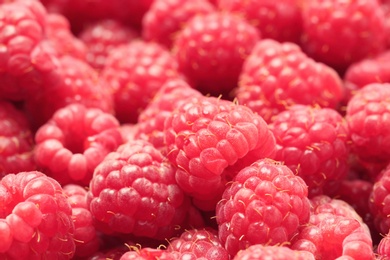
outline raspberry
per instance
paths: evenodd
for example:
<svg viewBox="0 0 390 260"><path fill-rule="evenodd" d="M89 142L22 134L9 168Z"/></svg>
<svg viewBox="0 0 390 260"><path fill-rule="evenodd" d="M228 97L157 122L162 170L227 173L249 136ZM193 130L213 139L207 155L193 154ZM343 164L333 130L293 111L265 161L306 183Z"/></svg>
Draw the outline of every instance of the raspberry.
<svg viewBox="0 0 390 260"><path fill-rule="evenodd" d="M219 0L218 6L220 10L236 14L244 18L258 29L263 37L266 38L274 39L280 42L290 41L289 42L299 43L300 38L302 31L302 24L301 9L299 5L300 0L284 0L280 1L266 0L259 1L255 0L244 1L236 0Z"/></svg>
<svg viewBox="0 0 390 260"><path fill-rule="evenodd" d="M358 156L361 159L367 162L378 163L390 163L390 132L388 131L390 123L390 119L388 115L390 111L389 101L390 95L390 83L372 83L357 91L347 104L346 117L349 126L352 142L352 152Z"/></svg>
<svg viewBox="0 0 390 260"><path fill-rule="evenodd" d="M72 103L78 103L93 108L97 108L109 113L113 113L113 98L107 86L99 80L97 72L85 62L70 56L65 56L60 59L60 66L58 69L58 76L51 82L47 82L43 89L33 94L26 102L25 106L27 112L32 119L34 128L38 128L48 121L58 109L62 108Z"/></svg>
<svg viewBox="0 0 390 260"><path fill-rule="evenodd" d="M168 81L158 90L153 99L149 102L147 106L140 114L138 120L135 138L141 138L146 140L153 144L157 148L164 149L165 145L164 136L164 121L170 116L173 111L188 101L187 99L191 97L195 98L201 98L202 94L188 85L188 83L181 79L173 79Z"/></svg>
<svg viewBox="0 0 390 260"><path fill-rule="evenodd" d="M99 247L100 240L98 236L97 232L93 224L93 219L87 205L87 191L81 186L74 184L68 184L63 187L63 191L66 196L69 203L72 209L72 217L75 229L73 237L76 246L75 257L86 257L91 255L98 251Z"/></svg>
<svg viewBox="0 0 390 260"><path fill-rule="evenodd" d="M23 171L30 171L35 170L36 166L33 157L33 148L34 146L33 137L26 115L20 111L10 102L0 100L0 178L9 173L17 173Z"/></svg>
<svg viewBox="0 0 390 260"><path fill-rule="evenodd" d="M171 240L167 249L168 252L176 252L180 253L179 258L176 259L188 259L211 260L226 260L230 259L230 257L226 250L222 245L218 237L218 232L211 228L205 228L201 229L194 229L188 230L184 232L178 237Z"/></svg>
<svg viewBox="0 0 390 260"><path fill-rule="evenodd" d="M333 0L314 0L312 1L306 1L302 10L303 29L302 40L302 48L308 55L318 61L323 62L334 68L342 73L351 64L362 59L375 55L383 51L386 45L386 39L385 20L384 15L377 0L359 0L355 1Z"/></svg>
<svg viewBox="0 0 390 260"><path fill-rule="evenodd" d="M173 164L177 165L176 180L183 190L195 199L195 205L199 207L198 202L203 201L201 210L210 210L215 208L215 203L219 200L225 185L242 167L246 166L259 159L273 156L275 147L275 140L267 125L262 118L246 107L238 105L232 102L212 97L200 97L187 100L165 120L165 138L168 157Z"/></svg>
<svg viewBox="0 0 390 260"><path fill-rule="evenodd" d="M73 238L74 225L71 216L71 209L61 187L58 182L38 171L32 171L28 172L21 172L17 174L8 174L0 180L0 259L71 259L75 250L75 244Z"/></svg>
<svg viewBox="0 0 390 260"><path fill-rule="evenodd" d="M251 166L243 168L229 184L223 194L222 200L217 204L216 211L216 215L219 228L219 236L222 243L230 254L233 256L240 250L254 244L273 245L288 243L297 233L299 227L304 224L309 220L310 208L307 186L301 178L295 175L288 167L270 159L265 159L254 162Z"/></svg>
<svg viewBox="0 0 390 260"><path fill-rule="evenodd" d="M142 22L143 27L142 34L144 40L156 42L164 46L169 49L171 48L176 35L192 17L199 15L208 14L214 12L215 8L211 3L206 0L199 0L195 1L189 0L155 0L145 15Z"/></svg>
<svg viewBox="0 0 390 260"><path fill-rule="evenodd" d="M138 115L143 110L153 97L159 88L167 81L179 77L178 65L175 59L168 50L155 43L148 43L141 41L134 41L128 44L123 45L110 52L106 62L106 66L101 72L101 79L106 85L111 87L114 96L115 110L116 116L121 123L133 123L137 122Z"/></svg>
<svg viewBox="0 0 390 260"><path fill-rule="evenodd" d="M35 157L37 165L41 170L54 178L62 184L77 183L85 185L89 183L95 168L104 158L108 153L115 150L122 142L121 135L119 129L119 123L112 115L105 113L99 109L87 108L80 104L71 104L57 111L49 121L49 122L39 128L35 136L36 146Z"/></svg>
<svg viewBox="0 0 390 260"><path fill-rule="evenodd" d="M196 16L189 20L183 28L178 34L173 44L173 52L179 63L180 69L193 83L194 87L203 93L218 96L222 94L226 95L238 84L238 77L245 59L248 56L255 44L260 38L257 29L244 20L227 13L214 12L209 14Z"/></svg>
<svg viewBox="0 0 390 260"><path fill-rule="evenodd" d="M110 19L103 20L99 20L89 25L81 31L79 35L79 39L87 46L87 53L86 58L88 63L96 70L101 71L105 66L107 57L110 51L123 44L127 44L138 37L138 33L133 29L129 27L124 25L118 21Z"/></svg>
<svg viewBox="0 0 390 260"><path fill-rule="evenodd" d="M140 237L152 238L164 240L176 234L178 226L182 225L185 220L190 201L184 194L175 181L175 169L159 151L146 141L138 140L124 144L105 158L96 168L90 186L88 203L93 216L100 224L102 232L109 234L130 234Z"/></svg>
<svg viewBox="0 0 390 260"><path fill-rule="evenodd" d="M336 108L343 96L343 89L341 79L333 69L323 64L317 62L307 57L297 45L293 43L279 43L273 40L265 40L258 42L249 56L245 61L242 71L240 75L239 86L236 92L236 97L240 103L249 107L260 115L269 123L272 117L293 104L318 105L322 107Z"/></svg>
<svg viewBox="0 0 390 260"><path fill-rule="evenodd" d="M167 252L166 250L149 248L143 248L132 251L129 251L122 255L120 259L118 260L173 260L182 259L178 257L180 255L176 252Z"/></svg>
<svg viewBox="0 0 390 260"><path fill-rule="evenodd" d="M44 32L45 26L46 13L43 6L37 1L14 1L16 2L5 3L0 5L0 22L1 26L0 31L0 98L21 101L28 99L30 95L38 91L42 86L44 81L53 74L56 67L56 58L47 47L41 44L45 36Z"/></svg>
<svg viewBox="0 0 390 260"><path fill-rule="evenodd" d="M287 259L296 260L315 260L314 256L310 252L306 251L291 250L290 248L282 246L265 246L260 244L256 244L248 247L247 249L239 251L233 260L250 260L254 259L259 260L266 260L270 259L279 260Z"/></svg>
<svg viewBox="0 0 390 260"><path fill-rule="evenodd" d="M378 257L375 259L381 260L385 260L389 259L390 255L390 232L388 232L381 240L379 244L377 249L377 253Z"/></svg>
<svg viewBox="0 0 390 260"><path fill-rule="evenodd" d="M81 60L85 60L87 56L87 46L85 46L83 42L74 36L71 31L69 21L63 16L59 14L55 14L49 13L46 20L47 22L45 29L46 34L49 39L50 43L53 44L59 56L69 55L73 57Z"/></svg>
<svg viewBox="0 0 390 260"><path fill-rule="evenodd" d="M310 196L326 193L331 194L337 190L337 185L346 177L349 167L348 163L349 155L349 132L347 124L343 117L335 110L328 108L322 108L303 105L293 105L289 109L274 116L273 121L269 126L275 136L277 144L275 160L281 161L299 176L303 178L308 186Z"/></svg>

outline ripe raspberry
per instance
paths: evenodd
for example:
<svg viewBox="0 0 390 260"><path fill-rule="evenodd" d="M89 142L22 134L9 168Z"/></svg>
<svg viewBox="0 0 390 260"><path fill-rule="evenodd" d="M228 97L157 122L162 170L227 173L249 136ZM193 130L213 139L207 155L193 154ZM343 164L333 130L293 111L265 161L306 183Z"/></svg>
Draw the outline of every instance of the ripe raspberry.
<svg viewBox="0 0 390 260"><path fill-rule="evenodd" d="M290 248L282 246L265 246L260 244L256 244L248 247L247 249L239 251L236 256L234 256L233 260L254 260L252 259L261 260L267 260L271 259L276 260L282 260L286 259L297 260L315 260L314 256L310 252L306 251L291 250Z"/></svg>
<svg viewBox="0 0 390 260"><path fill-rule="evenodd" d="M331 68L323 64L317 62L307 57L297 45L293 43L279 43L273 40L263 40L258 42L244 64L243 69L240 75L239 86L236 92L237 99L240 103L249 107L260 115L269 123L272 117L293 104L318 105L322 107L336 108L343 95L342 81L335 71Z"/></svg>
<svg viewBox="0 0 390 260"><path fill-rule="evenodd" d="M355 1L333 0L315 0L311 1L307 1L303 4L302 15L303 24L302 45L303 50L311 57L318 61L323 62L334 68L342 73L351 64L362 59L375 55L383 51L386 45L386 39L385 20L384 15L377 0L359 0Z"/></svg>
<svg viewBox="0 0 390 260"><path fill-rule="evenodd" d="M34 146L33 137L26 115L20 111L10 102L0 100L0 179L5 175L9 173L17 173L23 171L30 171L35 170L36 166L33 157L33 148Z"/></svg>
<svg viewBox="0 0 390 260"><path fill-rule="evenodd" d="M77 183L87 185L91 179L94 169L103 159L108 153L115 150L122 142L121 135L119 129L119 123L113 116L98 109L88 108L80 104L71 104L57 111L49 121L49 122L39 128L35 136L36 146L35 155L36 163L41 170L54 178L62 184Z"/></svg>
<svg viewBox="0 0 390 260"><path fill-rule="evenodd" d="M240 171L226 189L221 200L216 207L216 215L219 226L219 236L222 243L230 254L233 256L240 250L254 244L273 245L288 243L297 232L298 228L309 220L310 207L307 191L307 186L301 178L295 175L287 166L283 165L278 162L267 159L263 159L256 162Z"/></svg>
<svg viewBox="0 0 390 260"><path fill-rule="evenodd" d="M203 97L187 100L165 120L165 138L168 155L171 162L178 167L176 174L176 179L181 188L187 193L194 198L195 204L203 210L209 210L214 209L216 204L225 188L225 184L242 168L259 159L274 156L275 140L267 125L262 118L246 107L213 97Z"/></svg>
<svg viewBox="0 0 390 260"><path fill-rule="evenodd" d="M352 64L348 67L344 76L344 84L346 92L345 103L347 103L354 94L358 90L369 84L374 83L390 83L390 51L385 51L376 56L372 58L368 58Z"/></svg>
<svg viewBox="0 0 390 260"><path fill-rule="evenodd" d="M377 255L378 255L376 259L379 260L388 260L390 257L390 230L381 240L377 248Z"/></svg>
<svg viewBox="0 0 390 260"><path fill-rule="evenodd" d="M263 38L267 38L274 39L280 42L290 41L289 42L299 43L300 38L302 31L302 21L300 4L300 0L281 0L283 1L263 0L260 1L256 0L243 1L237 0L218 0L218 8L221 10L236 14L244 18L259 30Z"/></svg>
<svg viewBox="0 0 390 260"><path fill-rule="evenodd" d="M142 34L144 40L156 42L164 46L169 49L172 47L173 41L177 34L192 17L211 13L215 11L215 7L211 3L206 0L199 0L195 1L189 0L155 0L152 4L150 8L146 13L141 24L143 25Z"/></svg>
<svg viewBox="0 0 390 260"><path fill-rule="evenodd" d="M179 63L180 69L193 83L195 88L199 90L203 93L218 96L222 94L227 95L231 90L237 86L239 74L242 68L242 64L251 51L255 44L260 38L259 33L257 29L244 20L227 13L214 12L209 14L196 16L189 20L183 28L178 34L173 44L173 52Z"/></svg>
<svg viewBox="0 0 390 260"><path fill-rule="evenodd" d="M164 136L165 138L164 129L164 123L174 110L188 102L188 98L201 98L202 94L188 85L188 83L181 79L174 79L166 82L156 93L154 97L143 111L139 115L135 137L147 140L157 148L164 149L165 145Z"/></svg>
<svg viewBox="0 0 390 260"><path fill-rule="evenodd" d="M390 95L390 83L372 83L359 90L356 93L347 104L346 117L349 126L352 142L352 152L362 159L367 162L386 163L390 162L390 132L388 131L390 123L390 119L388 115L390 111L389 101Z"/></svg>
<svg viewBox="0 0 390 260"><path fill-rule="evenodd" d="M54 80L46 83L44 88L30 96L25 105L27 112L32 119L34 129L38 128L48 121L58 109L62 108L72 103L79 103L88 107L97 108L109 113L113 113L113 97L107 86L99 80L97 72L93 69L85 62L70 56L65 56L60 59L60 66L57 71L59 75Z"/></svg>
<svg viewBox="0 0 390 260"><path fill-rule="evenodd" d="M167 252L166 250L150 248L140 248L142 249L137 249L133 251L129 251L122 255L120 259L118 260L177 260L182 258L179 258L179 254L176 252Z"/></svg>
<svg viewBox="0 0 390 260"><path fill-rule="evenodd" d="M101 79L106 85L111 87L114 96L115 112L116 116L121 123L133 123L137 122L138 115L143 110L153 97L159 88L167 81L179 77L178 65L175 59L166 49L155 43L148 43L140 41L134 41L129 44L121 46L110 52L106 62L106 66L101 72Z"/></svg>
<svg viewBox="0 0 390 260"><path fill-rule="evenodd" d="M222 245L218 237L218 232L211 228L204 228L202 229L194 229L188 230L182 233L180 237L174 238L170 240L169 245L167 249L168 252L179 252L179 259L221 260L229 260L230 257L226 250Z"/></svg>
<svg viewBox="0 0 390 260"><path fill-rule="evenodd" d="M75 253L75 257L86 257L92 255L99 250L99 246L100 240L97 232L93 224L93 219L89 209L87 205L87 191L81 186L73 184L68 184L63 187L63 191L72 209L72 219L75 227L73 238L74 239L76 248Z"/></svg>
<svg viewBox="0 0 390 260"><path fill-rule="evenodd" d="M87 56L87 47L82 41L77 38L72 34L69 22L63 15L57 14L49 13L46 20L47 22L45 29L46 34L51 44L53 44L59 56L69 55L73 57L81 60L85 60Z"/></svg>
<svg viewBox="0 0 390 260"><path fill-rule="evenodd" d="M95 69L99 71L103 69L106 63L107 57L110 51L119 46L123 44L127 44L138 37L138 33L130 27L124 25L118 21L110 19L106 19L104 20L99 20L89 25L81 31L79 35L79 39L87 46L87 52L86 59L89 64Z"/></svg>
<svg viewBox="0 0 390 260"><path fill-rule="evenodd" d="M47 77L50 77L56 67L56 58L46 46L41 44L45 36L44 32L45 26L46 13L44 7L37 1L14 1L16 2L5 3L0 5L0 58L0 99L25 100L32 94L39 91Z"/></svg>
<svg viewBox="0 0 390 260"><path fill-rule="evenodd" d="M182 225L185 220L190 201L184 194L175 181L175 169L158 150L146 141L138 140L121 145L116 151L109 154L96 168L90 186L88 203L92 214L101 227L102 232L109 234L130 234L140 237L152 238L164 240L177 233L177 227Z"/></svg>
<svg viewBox="0 0 390 260"><path fill-rule="evenodd" d="M347 175L349 167L349 132L347 124L343 117L336 111L332 109L315 107L304 105L293 105L289 109L274 116L273 121L269 126L275 136L277 145L275 160L281 161L305 181L308 186L310 196L326 193L331 194L336 191L340 181L344 179Z"/></svg>
<svg viewBox="0 0 390 260"><path fill-rule="evenodd" d="M74 225L71 216L71 209L61 187L58 182L42 173L37 171L32 171L28 172L21 172L17 174L8 174L0 180L0 259L71 259L75 250L75 244L73 238Z"/></svg>

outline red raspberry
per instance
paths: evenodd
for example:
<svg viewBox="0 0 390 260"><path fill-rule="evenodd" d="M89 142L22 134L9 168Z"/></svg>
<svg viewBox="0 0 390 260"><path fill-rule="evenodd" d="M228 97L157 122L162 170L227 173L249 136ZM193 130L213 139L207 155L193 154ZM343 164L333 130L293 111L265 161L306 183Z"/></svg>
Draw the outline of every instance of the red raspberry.
<svg viewBox="0 0 390 260"><path fill-rule="evenodd" d="M233 256L240 250L254 244L273 245L287 243L297 234L298 228L309 220L310 209L307 186L302 179L294 174L287 166L283 165L278 162L267 159L263 159L256 162L240 171L228 186L224 192L222 199L217 205L216 212L217 221L219 225L219 236L222 243L230 254Z"/></svg>
<svg viewBox="0 0 390 260"><path fill-rule="evenodd" d="M185 220L190 201L184 194L175 181L175 169L158 150L146 141L138 140L121 145L116 152L109 154L96 168L90 186L88 203L92 214L99 223L102 231L109 234L130 234L140 237L154 238L163 240L170 237L178 232L177 227L182 225Z"/></svg>
<svg viewBox="0 0 390 260"><path fill-rule="evenodd" d="M299 234L292 239L291 248L295 250L302 250L311 252L315 257L315 259L374 259L372 240L367 226L360 219L356 219L357 213L353 211L352 207L345 207L345 202L332 200L329 197L328 200L314 202L313 206L313 211L308 224L300 227Z"/></svg>
<svg viewBox="0 0 390 260"><path fill-rule="evenodd" d="M358 90L369 84L374 83L390 83L390 51L385 51L376 56L372 58L368 58L352 64L348 67L344 76L344 84L346 91L345 103L347 103L350 99L356 92Z"/></svg>
<svg viewBox="0 0 390 260"><path fill-rule="evenodd" d="M68 184L63 187L63 191L72 209L72 218L75 228L73 237L76 245L75 257L86 257L92 255L99 250L99 246L100 240L97 232L93 224L93 218L88 207L87 202L87 191L81 186L73 184Z"/></svg>
<svg viewBox="0 0 390 260"><path fill-rule="evenodd" d="M80 104L71 104L57 111L49 121L49 122L39 128L35 136L36 146L35 157L38 167L64 185L70 183L79 183L84 185L88 184L91 179L94 169L104 158L108 153L115 150L122 142L121 135L119 129L119 123L113 116L98 109L88 108Z"/></svg>
<svg viewBox="0 0 390 260"><path fill-rule="evenodd" d="M34 146L33 137L26 115L20 111L10 102L0 100L0 178L9 173L17 173L23 171L32 171L36 168L33 156L33 148Z"/></svg>
<svg viewBox="0 0 390 260"><path fill-rule="evenodd" d="M245 1L237 0L218 0L218 6L220 10L233 13L243 17L260 31L263 38L270 38L282 42L288 41L291 42L299 43L300 38L302 31L302 21L300 3L301 0L283 0L279 1L269 0L249 0Z"/></svg>
<svg viewBox="0 0 390 260"><path fill-rule="evenodd" d="M129 251L122 255L120 259L118 260L177 260L182 258L179 258L179 254L176 252L167 252L166 250L149 248L140 248L142 249L137 249L133 251Z"/></svg>
<svg viewBox="0 0 390 260"><path fill-rule="evenodd" d="M187 100L165 120L165 138L168 156L172 163L177 165L176 180L183 190L195 199L195 205L204 210L210 210L215 208L215 203L219 200L226 183L243 167L259 159L273 156L275 148L275 140L267 125L262 118L246 107L238 105L232 102L212 97L202 97Z"/></svg>
<svg viewBox="0 0 390 260"><path fill-rule="evenodd" d="M333 69L323 64L317 62L307 57L297 45L293 43L279 43L273 40L263 40L258 42L244 64L243 69L240 75L239 86L236 93L237 98L240 103L249 107L260 115L269 123L272 117L293 104L318 105L322 107L336 108L343 96L343 89L341 79Z"/></svg>
<svg viewBox="0 0 390 260"><path fill-rule="evenodd" d="M203 93L218 96L222 94L227 94L238 84L238 77L245 59L260 38L257 29L244 20L227 13L214 12L209 14L196 16L189 20L184 27L178 34L173 44L173 53L177 58L181 70L193 83L195 88L199 90Z"/></svg>
<svg viewBox="0 0 390 260"><path fill-rule="evenodd" d="M388 260L390 257L390 230L381 240L377 248L377 260Z"/></svg>
<svg viewBox="0 0 390 260"><path fill-rule="evenodd" d="M103 69L106 63L107 56L108 56L110 51L119 46L123 44L126 44L138 37L138 33L133 29L129 27L124 25L118 21L110 19L106 19L104 20L99 20L89 25L81 31L79 35L79 39L87 46L87 53L86 58L88 63L95 69L99 71Z"/></svg>
<svg viewBox="0 0 390 260"><path fill-rule="evenodd" d="M25 106L27 112L32 119L34 129L38 128L48 121L58 109L62 108L72 103L79 103L88 107L101 109L106 112L113 113L113 97L107 86L99 80L97 72L85 62L70 56L65 56L60 59L60 66L58 70L58 76L52 81L46 83L43 89L33 94L26 102Z"/></svg>
<svg viewBox="0 0 390 260"><path fill-rule="evenodd" d="M349 168L349 132L347 124L343 117L335 110L328 108L322 108L303 105L293 105L289 109L274 116L273 121L269 126L275 137L277 143L275 160L281 161L305 181L308 186L310 196L326 193L331 194L336 191L340 181L346 178Z"/></svg>
<svg viewBox="0 0 390 260"><path fill-rule="evenodd" d="M168 252L179 252L179 259L188 259L211 260L229 260L230 257L226 250L221 243L219 239L217 230L210 228L205 228L201 229L194 229L188 230L182 233L180 237L174 238L170 240L169 245L167 249Z"/></svg>
<svg viewBox="0 0 390 260"><path fill-rule="evenodd" d="M106 66L101 72L101 79L106 85L111 87L114 96L115 110L116 116L121 123L133 123L137 122L138 115L143 110L153 97L159 88L167 81L179 77L178 65L174 57L163 47L155 43L148 43L140 41L133 41L132 43L118 47L110 52L106 62Z"/></svg>
<svg viewBox="0 0 390 260"><path fill-rule="evenodd" d="M150 8L145 15L142 22L143 27L142 34L143 38L147 41L154 41L164 46L169 49L172 47L173 41L177 34L193 16L208 14L214 12L215 8L211 3L206 0L199 0L195 1L191 0L154 0Z"/></svg>
<svg viewBox="0 0 390 260"><path fill-rule="evenodd" d="M377 0L359 0L355 1L333 0L313 0L304 2L302 13L303 24L302 47L305 52L316 60L325 63L339 71L342 72L351 64L364 58L380 53L385 49L386 43L386 39L385 20L384 15Z"/></svg>
<svg viewBox="0 0 390 260"><path fill-rule="evenodd" d="M168 81L160 88L144 110L139 115L135 137L144 139L153 144L157 148L165 149L164 132L164 122L171 114L175 110L179 107L188 102L188 98L201 98L202 94L189 86L187 82L181 79L174 79Z"/></svg>
<svg viewBox="0 0 390 260"><path fill-rule="evenodd" d="M372 83L359 90L356 93L347 104L346 117L349 126L352 142L352 151L361 159L367 162L384 163L390 162L390 132L388 131L390 124L390 119L388 115L390 111L389 101L390 95L390 83Z"/></svg>
<svg viewBox="0 0 390 260"><path fill-rule="evenodd" d="M49 13L46 20L47 22L45 29L46 34L51 44L53 44L59 56L69 55L73 57L78 59L85 60L87 56L87 47L81 40L77 38L72 34L69 22L66 17L59 14Z"/></svg>
<svg viewBox="0 0 390 260"><path fill-rule="evenodd" d="M75 244L73 238L74 225L71 216L71 208L58 182L42 173L37 171L21 172L17 174L8 174L0 180L0 259L71 259L75 250Z"/></svg>
<svg viewBox="0 0 390 260"><path fill-rule="evenodd" d="M5 3L0 5L0 67L0 98L15 100L24 100L28 99L30 95L40 90L46 77L50 77L56 67L56 58L51 54L52 50L48 50L46 45L40 45L44 38L45 22L46 13L44 7L37 1L14 1L16 2Z"/></svg>
<svg viewBox="0 0 390 260"><path fill-rule="evenodd" d="M315 260L314 255L307 251L290 250L290 248L282 246L265 246L260 244L256 244L248 247L247 249L239 251L233 260L254 260L252 259L261 260L267 260L271 259L278 260L288 259L293 260Z"/></svg>

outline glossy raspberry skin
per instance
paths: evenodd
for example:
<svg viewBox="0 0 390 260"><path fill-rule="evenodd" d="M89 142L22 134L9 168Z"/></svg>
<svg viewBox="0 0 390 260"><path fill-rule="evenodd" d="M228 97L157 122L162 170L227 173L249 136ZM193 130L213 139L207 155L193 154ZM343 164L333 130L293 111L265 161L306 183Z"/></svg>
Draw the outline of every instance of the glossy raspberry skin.
<svg viewBox="0 0 390 260"><path fill-rule="evenodd" d="M27 118L25 114L17 109L12 103L5 101L0 101L0 178L9 173L17 173L23 171L30 171L35 170L36 166L34 161L33 152L34 144L33 135Z"/></svg>
<svg viewBox="0 0 390 260"><path fill-rule="evenodd" d="M247 106L260 115L269 123L273 116L284 110L288 107L295 104L314 105L318 105L322 107L336 108L343 96L343 88L341 79L333 69L323 64L318 63L306 56L297 44L291 43L279 43L273 40L265 40L258 42L251 53L245 61L242 71L240 74L239 86L236 92L236 96L240 104Z"/></svg>
<svg viewBox="0 0 390 260"><path fill-rule="evenodd" d="M273 134L269 131L268 126L261 117L255 114L247 107L238 105L232 102L212 97L201 97L188 100L165 120L165 139L169 160L177 166L176 179L181 188L196 200L195 204L205 210L210 210L214 208L221 195L227 181L231 180L236 173L244 167L259 159L274 156L275 142ZM197 203L201 201L205 203Z"/></svg>
<svg viewBox="0 0 390 260"><path fill-rule="evenodd" d="M390 133L388 130L390 126L390 121L389 117L390 107L388 104L388 100L390 96L390 83L372 83L359 90L356 93L347 104L346 115L345 117L348 123L350 131L352 143L352 152L364 161L374 163L383 163L387 164L390 160Z"/></svg>
<svg viewBox="0 0 390 260"><path fill-rule="evenodd" d="M280 113L273 118L273 122L269 125L271 130L275 136L277 145L275 160L281 161L305 181L308 186L310 196L326 193L331 194L336 191L340 181L346 178L349 168L349 131L347 123L344 119L336 110L302 105L293 105L287 110Z"/></svg>
<svg viewBox="0 0 390 260"><path fill-rule="evenodd" d="M73 239L74 239L76 248L75 253L75 257L87 257L92 255L99 250L100 244L99 246L100 241L97 231L93 223L93 219L87 204L87 190L80 185L72 184L68 184L63 187L63 191L72 209L72 218L75 230L74 231Z"/></svg>
<svg viewBox="0 0 390 260"><path fill-rule="evenodd" d="M305 251L291 250L290 248L282 246L265 246L260 244L256 244L248 247L247 249L241 250L234 256L233 260L250 260L254 259L259 260L278 259L283 260L281 259L302 260L315 260L314 255L309 252Z"/></svg>
<svg viewBox="0 0 390 260"><path fill-rule="evenodd" d="M175 169L159 151L146 141L137 140L122 145L117 151L110 154L96 167L90 186L88 201L89 207L94 218L99 222L103 232L109 234L130 234L140 237L152 238L164 240L176 234L176 228L183 224L190 205L189 200L177 184L174 177Z"/></svg>
<svg viewBox="0 0 390 260"><path fill-rule="evenodd" d="M107 57L110 51L119 46L123 44L127 44L138 37L138 33L130 27L123 24L116 20L110 19L105 19L103 20L99 20L89 25L81 31L78 36L81 41L85 44L87 48L87 52L86 59L89 64L96 70L101 71L105 66Z"/></svg>
<svg viewBox="0 0 390 260"><path fill-rule="evenodd" d="M73 183L87 185L91 179L94 169L104 158L108 153L114 151L122 142L122 138L119 129L119 123L115 117L98 109L88 108L79 104L72 104L57 111L53 116L48 123L39 128L35 136L36 146L35 155L35 159L39 168L50 176L54 178L63 185Z"/></svg>
<svg viewBox="0 0 390 260"><path fill-rule="evenodd" d="M176 35L185 25L191 18L197 15L202 15L211 13L216 11L214 6L206 0L190 1L192 0L155 0L145 15L142 22L143 27L142 32L142 36L144 40L156 42L170 49Z"/></svg>
<svg viewBox="0 0 390 260"><path fill-rule="evenodd" d="M217 204L216 211L216 215L219 228L219 238L229 253L233 256L240 250L254 244L273 245L281 244L289 242L297 233L299 227L307 223L309 219L310 209L307 186L301 178L295 175L288 167L270 159L264 159L256 162L240 171L233 180L228 184L221 201Z"/></svg>
<svg viewBox="0 0 390 260"><path fill-rule="evenodd" d="M311 57L318 61L323 62L334 68L342 73L352 63L367 57L378 54L384 50L386 45L386 41L385 18L378 1L364 0L353 1L333 0L316 0L312 1L307 1L303 6L302 12L303 26L302 42L301 43L303 50Z"/></svg>
<svg viewBox="0 0 390 260"><path fill-rule="evenodd" d="M222 11L233 13L245 18L249 22L259 30L263 38L268 38L276 40L280 42L290 42L299 43L300 38L302 31L302 25L301 10L299 0L283 0L281 1L265 0L260 1L256 0L243 1L237 0L218 0L218 8Z"/></svg>
<svg viewBox="0 0 390 260"><path fill-rule="evenodd" d="M37 171L32 171L28 172L21 172L17 174L9 174L0 180L0 238L2 242L0 245L0 258L5 259L71 259L74 254L75 248L75 244L73 238L74 227L71 217L71 208L67 200L59 183L42 173Z"/></svg>
<svg viewBox="0 0 390 260"><path fill-rule="evenodd" d="M257 29L244 20L237 17L231 14L218 12L214 12L209 14L196 16L187 22L183 29L179 32L173 44L173 52L179 63L180 70L187 76L194 87L203 93L218 96L222 94L227 97L229 92L237 86L239 74L242 68L242 64L251 51L257 41L261 39Z"/></svg>
<svg viewBox="0 0 390 260"><path fill-rule="evenodd" d="M100 81L97 72L84 61L75 58L70 56L64 56L59 59L59 67L57 71L57 76L50 81L46 82L43 88L30 96L25 105L25 109L28 115L32 118L33 128L38 128L48 121L57 110L73 103L78 103L91 108L97 108L108 113L114 113L113 97L107 85Z"/></svg>
<svg viewBox="0 0 390 260"><path fill-rule="evenodd" d="M219 260L227 260L231 258L221 243L219 239L217 230L210 228L204 228L202 229L191 229L184 232L178 237L171 240L167 249L168 252L179 252L179 259Z"/></svg>
<svg viewBox="0 0 390 260"><path fill-rule="evenodd" d="M134 41L126 45L123 45L110 52L106 62L106 66L101 73L101 81L105 84L110 87L114 97L115 110L115 114L121 123L135 123L140 113L150 101L161 86L170 79L174 79L180 77L178 70L178 63L168 50L155 43L148 43L141 41Z"/></svg>
<svg viewBox="0 0 390 260"><path fill-rule="evenodd" d="M137 250L127 252L121 256L119 260L178 260L180 256L177 252L167 252L166 250L150 248L145 247L147 248L135 249Z"/></svg>

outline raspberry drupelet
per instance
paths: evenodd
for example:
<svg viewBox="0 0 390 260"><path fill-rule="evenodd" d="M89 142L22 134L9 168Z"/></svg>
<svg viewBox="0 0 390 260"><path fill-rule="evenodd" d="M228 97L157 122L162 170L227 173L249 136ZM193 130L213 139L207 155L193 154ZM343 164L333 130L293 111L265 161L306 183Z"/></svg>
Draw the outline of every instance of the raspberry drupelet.
<svg viewBox="0 0 390 260"><path fill-rule="evenodd" d="M269 126L274 135L277 143L275 160L281 161L305 181L308 186L309 192L309 197L321 194L325 192L330 195L336 191L340 181L346 178L349 168L349 146L350 139L348 125L344 118L335 110L328 108L315 107L304 105L293 105L288 109L273 117L273 121Z"/></svg>
<svg viewBox="0 0 390 260"><path fill-rule="evenodd" d="M35 170L36 166L34 160L34 150L33 152L34 145L33 134L30 128L30 125L25 114L19 110L10 102L0 100L0 179L5 175L9 173L17 173L23 171L30 171Z"/></svg>
<svg viewBox="0 0 390 260"><path fill-rule="evenodd" d="M283 260L287 259L292 260L315 260L314 256L311 252L305 251L293 250L287 247L283 246L266 246L259 244L254 245L250 245L247 249L241 250L234 256L233 260L254 260L252 259L261 260Z"/></svg>
<svg viewBox="0 0 390 260"><path fill-rule="evenodd" d="M37 171L32 171L6 175L0 181L0 259L72 259L75 251L75 243L73 239L74 225L71 217L72 213L71 208L64 193L62 188L58 182L42 173Z"/></svg>
<svg viewBox="0 0 390 260"><path fill-rule="evenodd" d="M36 145L35 158L38 168L57 180L63 185L73 183L87 185L91 179L94 169L104 158L108 153L114 151L122 142L122 137L119 128L119 123L115 117L98 109L92 108L87 108L80 104L72 104L58 110L48 122L39 128L35 136Z"/></svg>
<svg viewBox="0 0 390 260"><path fill-rule="evenodd" d="M178 167L176 174L176 179L181 188L194 199L195 205L206 211L214 208L221 195L227 181L230 181L240 169L259 159L273 156L275 149L275 139L264 120L248 108L229 101L213 97L203 97L188 99L165 120L165 138L167 155L171 162Z"/></svg>
<svg viewBox="0 0 390 260"><path fill-rule="evenodd" d="M279 162L268 159L263 159L257 161L251 165L242 169L236 176L227 186L223 194L222 200L217 204L216 211L216 215L219 228L219 238L232 257L239 251L246 248L251 245L257 244L270 245L275 245L287 243L297 234L298 228L308 222L310 214L310 206L307 187L305 183L300 177L295 175L287 166L283 165Z"/></svg>
<svg viewBox="0 0 390 260"><path fill-rule="evenodd" d="M273 116L295 104L314 105L318 105L322 107L336 108L343 97L343 89L342 80L334 70L324 64L318 63L310 58L301 50L299 46L293 43L280 43L270 39L266 39L257 43L251 53L245 61L240 76L239 85L235 92L238 101L243 105L247 106L260 115L269 123Z"/></svg>

